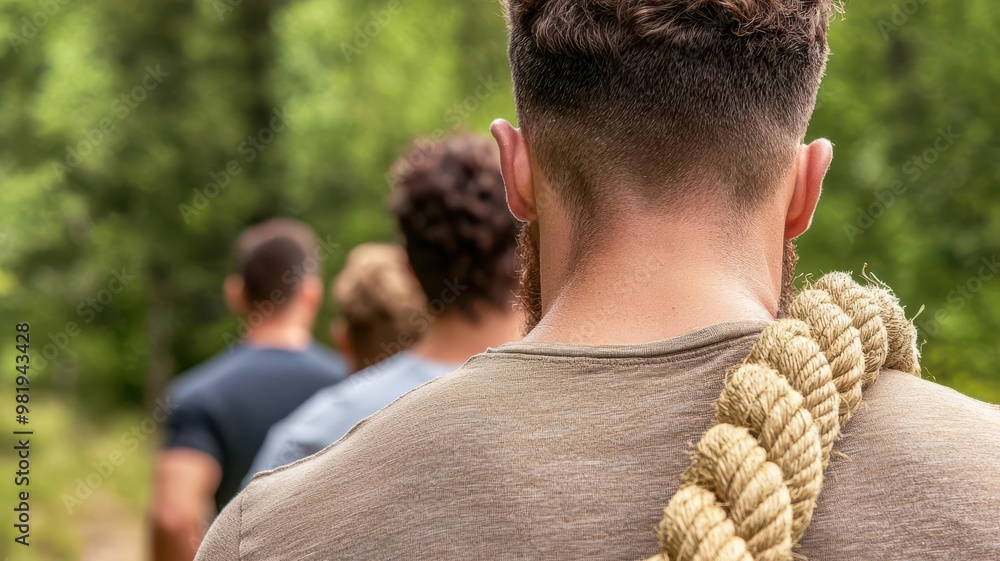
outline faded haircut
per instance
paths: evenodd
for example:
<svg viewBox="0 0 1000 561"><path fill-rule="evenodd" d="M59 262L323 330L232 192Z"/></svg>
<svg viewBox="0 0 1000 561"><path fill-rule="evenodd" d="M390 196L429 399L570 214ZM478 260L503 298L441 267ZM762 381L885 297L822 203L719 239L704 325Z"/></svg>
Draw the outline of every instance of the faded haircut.
<svg viewBox="0 0 1000 561"><path fill-rule="evenodd" d="M752 209L781 179L792 163L809 121L827 58L827 26L836 4L831 0L504 0L510 33L509 52L519 124L524 129L534 160L556 192L581 219L592 219L596 206L605 209L624 197L650 205L683 203L692 194L720 195L736 210Z"/></svg>

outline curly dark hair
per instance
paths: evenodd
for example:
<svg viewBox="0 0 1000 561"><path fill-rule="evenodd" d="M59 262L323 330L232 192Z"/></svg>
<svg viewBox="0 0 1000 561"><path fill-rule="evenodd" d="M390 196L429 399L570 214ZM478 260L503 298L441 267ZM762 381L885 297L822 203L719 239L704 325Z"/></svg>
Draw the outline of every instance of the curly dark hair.
<svg viewBox="0 0 1000 561"><path fill-rule="evenodd" d="M509 307L516 282L513 265L513 258L519 226L507 206L497 150L492 142L474 135L460 135L438 142L420 140L393 166L394 191L391 201L391 210L396 219L408 255L416 276L427 297L432 312L440 313L446 308L456 309L475 320L477 303L484 303L499 308Z"/></svg>

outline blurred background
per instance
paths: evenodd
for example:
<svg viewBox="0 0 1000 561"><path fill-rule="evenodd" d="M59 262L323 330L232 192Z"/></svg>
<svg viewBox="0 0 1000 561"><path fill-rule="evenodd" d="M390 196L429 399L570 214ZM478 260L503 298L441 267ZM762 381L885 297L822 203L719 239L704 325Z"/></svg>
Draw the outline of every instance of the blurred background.
<svg viewBox="0 0 1000 561"><path fill-rule="evenodd" d="M156 400L172 377L224 348L240 331L220 295L233 239L244 226L278 213L302 218L335 250L323 266L328 281L350 249L360 242L392 239L393 226L385 210L388 166L417 134L434 138L458 130L484 133L493 117L514 118L501 5L495 0L164 0L143 3L99 0L2 0L0 12L0 324L8 342L0 346L0 426L14 431L14 324L30 321L32 336L32 547L14 546L9 510L0 523L0 559L144 559L144 521L149 495L150 467L157 440ZM996 198L1000 176L1000 96L1000 12L987 0L890 0L878 2L849 1L831 28L832 55L809 136L831 138L836 155L816 221L800 242L800 273L866 269L894 287L921 330L924 376L986 401L1000 402L1000 205ZM2 449L0 499L12 502L15 459L6 435ZM329 308L317 324L316 338L328 343ZM125 459L108 472L105 461L116 452Z"/></svg>

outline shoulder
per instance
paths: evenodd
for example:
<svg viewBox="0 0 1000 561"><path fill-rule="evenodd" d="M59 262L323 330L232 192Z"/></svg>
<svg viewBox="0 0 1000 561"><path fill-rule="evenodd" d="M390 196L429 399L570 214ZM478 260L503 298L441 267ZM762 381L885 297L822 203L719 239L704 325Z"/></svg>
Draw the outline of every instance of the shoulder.
<svg viewBox="0 0 1000 561"><path fill-rule="evenodd" d="M318 388L342 381L347 377L346 366L341 358L332 351L316 343L303 350L293 350L269 348L254 348L244 351L239 364L231 369L239 372L237 377L232 378L236 383L244 384L252 380L256 383L266 384L279 382L290 387L312 387L314 392Z"/></svg>
<svg viewBox="0 0 1000 561"><path fill-rule="evenodd" d="M231 369L232 365L240 360L243 350L238 348L221 352L202 363L195 366L181 374L171 383L169 391L172 400L187 400L192 396L197 395L219 383Z"/></svg>
<svg viewBox="0 0 1000 561"><path fill-rule="evenodd" d="M814 522L805 538L803 552L838 551L842 558L879 557L878 552L893 552L892 559L924 558L928 551L939 548L943 559L985 558L985 553L1000 550L1000 431L1000 408L970 398L946 387L900 372L884 371L866 394L862 407L843 429L843 436L835 448L841 453L830 464Z"/></svg>
<svg viewBox="0 0 1000 561"><path fill-rule="evenodd" d="M356 382L352 377L339 383L321 388L285 418L271 427L267 437L268 444L274 443L323 441L324 437L321 433L347 409L352 405L350 395L351 391L347 387Z"/></svg>
<svg viewBox="0 0 1000 561"><path fill-rule="evenodd" d="M314 342L303 354L311 359L323 370L338 378L344 378L347 374L347 367L342 356L332 349L321 344Z"/></svg>
<svg viewBox="0 0 1000 561"><path fill-rule="evenodd" d="M308 425L327 419L334 418L344 409L354 406L359 395L391 380L400 370L394 357L387 360L385 365L380 363L348 377L341 382L334 385L325 387L317 392L301 406L287 419L289 425Z"/></svg>
<svg viewBox="0 0 1000 561"><path fill-rule="evenodd" d="M896 371L884 371L867 392L858 413L842 428L843 437L836 447L850 459L830 465L834 476L855 469L870 469L865 481L873 484L877 482L886 488L886 475L892 474L890 481L904 474L919 474L919 481L955 489L955 496L939 496L943 505L972 497L957 492L973 481L994 486L1000 492L1000 442L1000 408L971 398L945 386ZM967 473L963 482L952 479L957 470ZM876 477L876 471L885 471Z"/></svg>
<svg viewBox="0 0 1000 561"><path fill-rule="evenodd" d="M441 372L424 372L424 367L414 364L419 361L398 355L387 361L370 367L338 384L321 389L275 428L282 441L303 443L325 448L345 435L350 436L357 432L351 427L365 425L365 431L380 430L383 425L397 431L418 425L423 426L432 421L420 405L416 411L411 408L412 403L435 403L438 399L435 395L452 391L438 384ZM409 376L414 369L419 371L414 377ZM432 378L428 383L426 377Z"/></svg>
<svg viewBox="0 0 1000 561"><path fill-rule="evenodd" d="M242 536L241 550L259 555L286 558L307 558L311 552L322 551L327 558L336 558L342 552L348 559L359 552L345 553L351 548L365 543L376 544L381 541L377 531L386 520L392 519L395 509L404 507L400 497L414 496L427 486L414 480L433 471L420 468L428 456L425 452L430 442L442 436L435 433L433 420L414 412L411 398L416 393L426 396L434 393L435 381L405 396L389 407L391 414L383 410L360 422L336 443L311 456L273 470L257 474L241 494L240 532ZM316 540L318 528L328 539ZM304 529L290 533L289 527Z"/></svg>
<svg viewBox="0 0 1000 561"><path fill-rule="evenodd" d="M406 392L455 369L458 365L448 365L432 362L404 352L362 370L323 394L328 403L335 403L341 407L356 406L363 409L373 404L377 404L379 409Z"/></svg>
<svg viewBox="0 0 1000 561"><path fill-rule="evenodd" d="M866 392L861 411L845 428L846 433L857 439L888 432L897 436L895 446L908 446L916 441L933 447L947 439L954 445L983 438L990 439L1000 438L1000 407L973 399L945 386L910 375L895 371L884 371L873 385Z"/></svg>
<svg viewBox="0 0 1000 561"><path fill-rule="evenodd" d="M252 497L243 506L249 513L259 507L267 511L278 505L295 508L297 491L322 485L325 493L337 488L336 494L343 494L347 491L339 486L354 487L359 472L370 472L372 466L399 464L399 458L413 453L415 448L446 442L451 446L456 445L455 435L462 435L462 426L481 418L467 413L470 408L476 408L476 400L470 398L475 391L476 382L466 375L478 370L468 363L457 371L437 377L397 398L387 406L360 421L335 443L318 453L280 468L256 475L246 492ZM364 378L354 381L356 374L343 383L326 389L315 396L281 425L282 435L286 437L317 421L323 422L340 415L336 411L350 401L351 393L359 391L357 387L351 390L352 383L366 385ZM392 371L386 370L372 374L376 382ZM464 402L467 407L459 408L444 405Z"/></svg>
<svg viewBox="0 0 1000 561"><path fill-rule="evenodd" d="M861 409L843 428L843 437L837 447L851 460L832 465L834 476L840 471L846 472L851 466L870 469L866 481L897 490L897 485L887 485L886 477L892 483L900 476L913 475L926 486L935 486L942 491L933 494L941 506L954 505L964 501L977 501L979 496L971 487L976 486L989 486L1000 493L1000 407L973 399L945 386L896 371L885 371L866 393ZM964 474L961 478L954 477L960 472ZM885 473L876 476L877 470Z"/></svg>
<svg viewBox="0 0 1000 561"><path fill-rule="evenodd" d="M204 362L179 375L170 385L168 390L169 408L172 413L179 410L204 409L212 409L218 406L220 395L230 383L230 379L245 359L246 349L237 348L221 352Z"/></svg>

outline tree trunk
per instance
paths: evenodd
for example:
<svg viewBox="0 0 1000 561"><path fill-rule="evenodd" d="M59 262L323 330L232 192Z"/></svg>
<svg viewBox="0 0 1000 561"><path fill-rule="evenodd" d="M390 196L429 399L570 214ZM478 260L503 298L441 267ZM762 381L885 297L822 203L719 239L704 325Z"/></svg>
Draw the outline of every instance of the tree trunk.
<svg viewBox="0 0 1000 561"><path fill-rule="evenodd" d="M174 339L174 317L168 279L155 265L150 266L149 277L148 324L149 338L149 364L145 395L145 403L147 410L152 410L155 402L162 395L176 368L176 360L172 351Z"/></svg>

